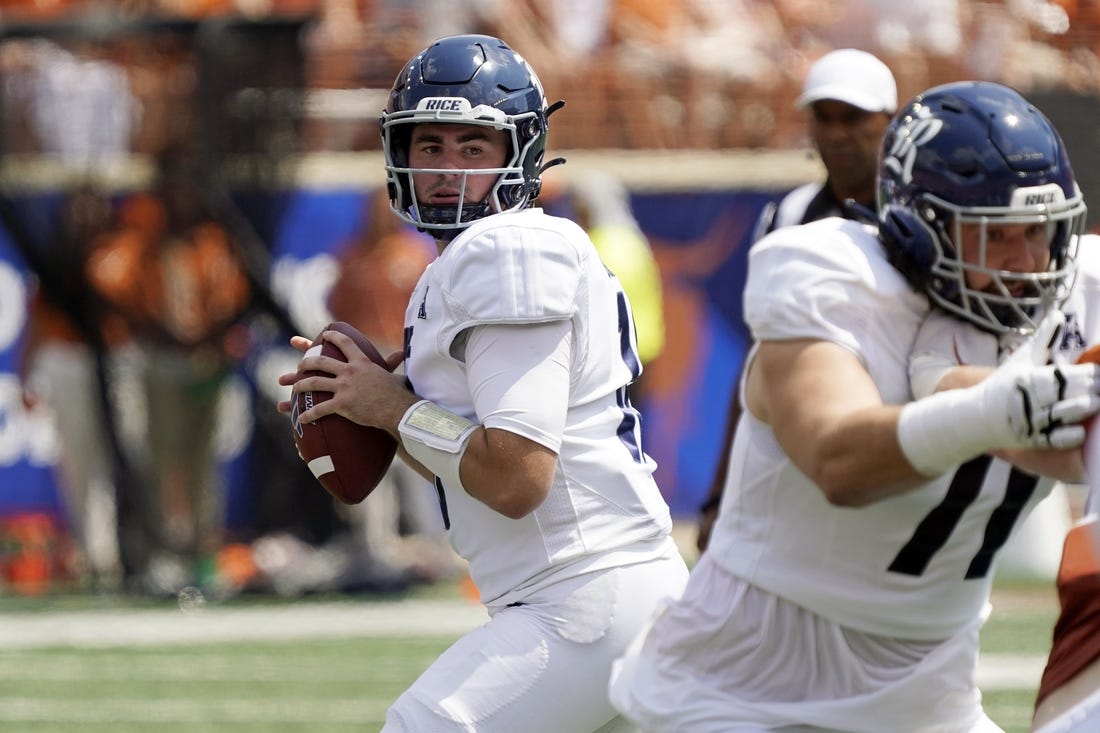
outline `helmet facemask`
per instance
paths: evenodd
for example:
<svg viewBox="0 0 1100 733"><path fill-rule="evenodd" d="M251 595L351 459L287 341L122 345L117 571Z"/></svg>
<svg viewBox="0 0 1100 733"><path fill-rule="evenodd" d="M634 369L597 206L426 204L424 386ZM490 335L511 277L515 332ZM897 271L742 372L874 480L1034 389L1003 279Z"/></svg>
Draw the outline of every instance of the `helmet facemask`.
<svg viewBox="0 0 1100 733"><path fill-rule="evenodd" d="M471 107L467 100L459 98L444 98L448 106L458 108L445 111L426 109L442 100L430 98L421 100L418 110L391 113L382 124L386 160L387 178L394 210L399 217L423 230L442 236L449 230L458 230L466 227L473 221L493 213L507 212L526 207L537 192L525 176L524 161L534 155L537 143L545 141L545 125L540 126L535 111L512 116L488 106ZM430 122L476 125L504 131L509 135L509 157L503 167L478 169L443 169L413 168L408 166L408 152L413 125ZM413 175L461 175L462 205L449 206L430 205L418 201L412 179ZM466 196L467 184L471 176L495 175L499 178L482 201L469 201ZM520 130L532 130L536 133L521 139ZM536 153L541 159L541 146Z"/></svg>
<svg viewBox="0 0 1100 733"><path fill-rule="evenodd" d="M1066 202L1060 187L1053 185L1016 191L1021 202L1031 195L1052 193L1048 203L1002 207L959 207L925 192L916 208L924 224L934 233L935 257L930 269L929 296L940 307L990 332L1026 334L1034 331L1045 313L1060 306L1068 296L1075 279L1078 236L1083 232L1086 210L1080 193ZM1041 272L1019 272L996 269L987 264L989 226L1035 224L1046 226L1050 258L1046 270ZM978 256L975 262L965 261L955 243L962 242L965 226L976 227L978 239ZM980 290L968 285L968 275L975 275L990 282Z"/></svg>
<svg viewBox="0 0 1100 733"><path fill-rule="evenodd" d="M1078 237L1084 231L1086 208L1062 140L1048 119L1012 88L990 82L958 82L935 87L913 98L893 119L884 136L878 171L879 236L892 263L917 291L923 291L934 305L993 334L1030 334L1050 309L1060 308L1074 283ZM1046 247L1050 260L1041 272L1018 272L996 269L996 265L1028 266L992 256L991 227L1027 227L1028 248ZM971 261L963 261L963 244Z"/></svg>

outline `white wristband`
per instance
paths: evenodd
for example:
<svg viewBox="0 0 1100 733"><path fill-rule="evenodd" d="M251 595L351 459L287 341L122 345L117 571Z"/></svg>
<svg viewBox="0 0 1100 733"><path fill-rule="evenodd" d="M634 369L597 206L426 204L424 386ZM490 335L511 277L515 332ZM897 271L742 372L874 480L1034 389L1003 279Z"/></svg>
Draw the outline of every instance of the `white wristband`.
<svg viewBox="0 0 1100 733"><path fill-rule="evenodd" d="M913 467L926 476L940 475L995 447L1003 447L1011 442L1012 435L1004 429L998 430L996 423L983 408L982 392L974 388L943 391L904 405L897 424L897 438L902 451Z"/></svg>
<svg viewBox="0 0 1100 733"><path fill-rule="evenodd" d="M461 461L470 438L477 424L445 409L427 400L421 400L410 407L399 422L398 429L404 448L409 455L434 474L448 486L462 488L459 472Z"/></svg>

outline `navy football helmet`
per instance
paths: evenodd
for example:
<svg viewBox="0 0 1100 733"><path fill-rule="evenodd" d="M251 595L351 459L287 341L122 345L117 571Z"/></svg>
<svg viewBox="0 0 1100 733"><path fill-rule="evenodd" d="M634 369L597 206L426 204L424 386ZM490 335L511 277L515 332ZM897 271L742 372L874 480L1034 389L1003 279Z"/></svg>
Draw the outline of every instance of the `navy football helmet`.
<svg viewBox="0 0 1100 733"><path fill-rule="evenodd" d="M1046 311L1063 303L1074 281L1077 238L1083 229L1086 209L1061 138L1047 118L1015 91L991 82L961 82L935 87L914 98L900 110L885 134L879 161L878 180L879 234L893 262L915 288L926 293L934 304L993 333L1031 333ZM1044 224L1049 238L1050 262L1046 271L1021 273L990 268L985 261L987 226L1006 224ZM978 226L981 237L979 262L963 262L958 246L964 224ZM968 285L967 273L982 275L992 283L980 291Z"/></svg>
<svg viewBox="0 0 1100 733"><path fill-rule="evenodd" d="M471 222L494 213L517 210L529 206L540 192L549 114L563 103L548 107L541 83L528 63L500 39L482 35L457 35L438 40L411 59L396 79L380 121L391 206L400 218L439 238L451 238ZM422 122L482 125L510 133L510 155L503 168L472 171L413 169L408 166L408 153L412 127ZM454 206L435 206L417 201L412 181L412 173L461 173L463 192L469 175L495 173L500 177L485 200Z"/></svg>

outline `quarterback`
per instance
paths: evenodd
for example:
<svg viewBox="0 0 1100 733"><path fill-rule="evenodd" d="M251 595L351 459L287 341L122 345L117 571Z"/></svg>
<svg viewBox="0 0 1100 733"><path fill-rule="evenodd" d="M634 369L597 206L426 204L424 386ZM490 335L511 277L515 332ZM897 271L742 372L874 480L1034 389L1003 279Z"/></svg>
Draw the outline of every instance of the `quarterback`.
<svg viewBox="0 0 1100 733"><path fill-rule="evenodd" d="M652 477L654 465L642 448L639 416L626 392L641 371L629 302L580 226L531 206L540 192L549 108L535 72L499 38L468 35L442 38L414 57L397 77L381 121L389 193L395 214L436 237L439 255L421 276L406 310L403 379L368 361L338 332L330 337L349 357L348 363L307 355L300 365L335 375L302 379L286 374L280 380L296 390L331 390L335 396L299 416L307 422L333 412L388 431L399 440L404 457L434 483L451 544L466 561L491 620L453 645L393 704L383 732L586 733L632 730L610 705L606 689L612 663L665 597L681 593L688 571L672 539L669 510Z"/></svg>

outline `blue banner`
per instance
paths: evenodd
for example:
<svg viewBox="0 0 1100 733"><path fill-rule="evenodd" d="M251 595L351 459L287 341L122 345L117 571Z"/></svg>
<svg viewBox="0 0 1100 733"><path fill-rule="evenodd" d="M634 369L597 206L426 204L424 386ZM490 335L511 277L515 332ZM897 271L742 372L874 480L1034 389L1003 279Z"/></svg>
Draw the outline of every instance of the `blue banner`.
<svg viewBox="0 0 1100 733"><path fill-rule="evenodd" d="M741 309L749 233L760 209L776 193L756 191L708 191L680 193L635 193L632 198L633 209L653 248L662 276L667 339L663 353L646 368L637 405L643 414L645 449L658 462L657 479L676 516L693 516L708 490L721 451L727 410L747 344ZM0 516L23 511L60 512L54 473L58 445L48 415L27 412L22 403L16 361L26 326L29 271L7 234L0 230ZM296 191L279 200L280 216L265 226L274 260L271 287L303 328L318 328L326 322L324 299L336 273L335 253L364 225L365 195L362 191ZM283 365L294 358L280 333L276 342L259 344L243 364L227 401L219 443L231 525L246 523L257 492L249 446L258 410L273 410L280 388L270 383Z"/></svg>

